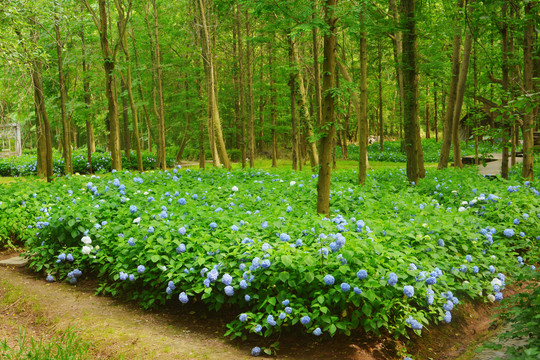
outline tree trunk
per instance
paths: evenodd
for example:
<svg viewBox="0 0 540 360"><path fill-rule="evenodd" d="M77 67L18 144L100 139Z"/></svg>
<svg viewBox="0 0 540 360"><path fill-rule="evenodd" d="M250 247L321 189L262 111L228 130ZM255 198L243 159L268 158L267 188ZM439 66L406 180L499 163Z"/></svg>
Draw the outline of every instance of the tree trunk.
<svg viewBox="0 0 540 360"><path fill-rule="evenodd" d="M358 176L359 184L363 185L367 177L367 167L368 169L367 152L368 126L367 93L367 33L363 30L360 34L360 105L359 109L360 111L359 124L358 122L359 137L358 141L359 145L359 171ZM361 27L365 27L365 14L362 13L360 23L361 21Z"/></svg>
<svg viewBox="0 0 540 360"><path fill-rule="evenodd" d="M430 139L430 113L429 100L428 102L429 96L429 85L426 85L426 95L425 112L426 132L426 139Z"/></svg>
<svg viewBox="0 0 540 360"><path fill-rule="evenodd" d="M527 2L525 5L525 18L527 19L525 23L524 34L523 56L524 60L523 77L523 87L526 94L532 96L533 90L533 60L532 55L535 23L533 15L533 2ZM523 140L523 160L522 177L530 180L534 180L534 156L533 149L534 143L533 132L535 127L534 120L534 106L531 106L531 109L524 115L522 128Z"/></svg>
<svg viewBox="0 0 540 360"><path fill-rule="evenodd" d="M161 52L159 40L158 21L158 12L156 4L156 0L152 0L152 2L154 21L153 32L155 48L154 54L155 54L154 64L156 75L157 89L158 107L159 111L157 119L158 119L158 150L159 154L158 158L161 161L158 165L164 170L167 168L166 155L165 126L165 116L163 88L163 80L161 64Z"/></svg>
<svg viewBox="0 0 540 360"><path fill-rule="evenodd" d="M95 139L93 125L88 112L90 108L91 103L90 84L88 77L88 67L86 63L86 53L84 31L84 23L81 23L81 31L80 35L81 39L82 59L83 80L84 102L85 102L86 116L87 150L87 160L89 164L90 169L90 173L93 173L92 162L92 155L95 151ZM80 9L83 10L83 4Z"/></svg>
<svg viewBox="0 0 540 360"><path fill-rule="evenodd" d="M57 64L58 66L58 70L60 93L60 97L61 117L63 134L62 138L63 142L63 154L65 170L64 170L65 174L72 174L73 172L72 156L71 137L71 132L70 123L66 112L67 94L67 90L66 81L64 76L63 63L63 54L62 56L63 44L61 38L59 25L60 21L59 14L56 12L54 24L56 39L56 47L58 60ZM55 0L55 11L58 12L58 4Z"/></svg>
<svg viewBox="0 0 540 360"><path fill-rule="evenodd" d="M435 85L435 83L433 88L434 92L434 122L435 136L436 142L437 144L439 139L438 132L438 110L437 93L437 89Z"/></svg>
<svg viewBox="0 0 540 360"><path fill-rule="evenodd" d="M247 103L248 107L248 120L249 142L249 150L250 168L255 168L255 141L254 118L254 103L253 92L252 55L252 47L250 41L247 41L246 58L246 74L248 82L248 99ZM250 38L250 32L249 15L246 9L246 20L245 18L246 26L246 36Z"/></svg>
<svg viewBox="0 0 540 360"><path fill-rule="evenodd" d="M307 100L307 93L305 88L304 83L303 75L301 70L301 65L298 52L298 49L293 42L293 51L295 66L297 67L298 87L300 98L299 100L301 111L302 128L304 129L303 133L305 139L308 144L309 149L308 150L310 161L311 168L313 172L316 171L318 164L318 153L317 149L316 142L312 141L313 133L309 110Z"/></svg>
<svg viewBox="0 0 540 360"><path fill-rule="evenodd" d="M242 164L242 168L246 168L246 160L247 156L246 149L246 123L245 110L244 87L243 55L242 31L241 26L240 16L241 12L240 5L237 0L236 19L236 26L238 37L238 54L239 84L240 110L241 132L241 137L240 144L241 148Z"/></svg>
<svg viewBox="0 0 540 360"><path fill-rule="evenodd" d="M102 52L105 75L105 92L108 104L108 121L110 130L109 139L109 144L111 155L112 168L118 171L122 170L120 142L120 133L116 84L115 69L115 51L109 47L108 31L107 4L106 0L98 0L99 8L99 19L95 14L93 8L89 5L87 0L84 0L87 9L93 14L94 20L100 36L100 43Z"/></svg>
<svg viewBox="0 0 540 360"><path fill-rule="evenodd" d="M404 96L404 119L405 147L407 158L407 174L408 180L412 183L417 183L419 178L419 170L417 146L418 138L416 132L417 122L418 124L417 116L418 112L417 107L417 83L416 50L415 8L415 4L414 0L402 0L403 19L403 74Z"/></svg>
<svg viewBox="0 0 540 360"><path fill-rule="evenodd" d="M325 19L328 29L324 36L323 86L322 91L324 95L322 106L321 131L322 135L320 146L319 161L320 165L317 189L317 213L328 216L329 212L330 189L331 179L331 164L332 150L334 141L335 125L334 96L331 92L335 85L335 71L336 39L337 34L335 8L338 0L326 0L324 4Z"/></svg>
<svg viewBox="0 0 540 360"><path fill-rule="evenodd" d="M381 153L384 149L384 136L383 129L384 131L383 122L383 110L382 87L382 48L381 39L379 36L378 47L378 106L379 128L379 133L380 147Z"/></svg>
<svg viewBox="0 0 540 360"><path fill-rule="evenodd" d="M459 135L460 131L460 120L466 85L470 55L472 46L472 33L467 32L464 45L462 62L458 81L456 98L454 108L454 112L452 125L452 141L454 161L454 165L457 167L462 168L463 166L461 158L460 143Z"/></svg>
<svg viewBox="0 0 540 360"><path fill-rule="evenodd" d="M448 96L443 131L443 141L440 158L439 157L438 169L447 168L449 160L450 148L452 143L454 112L457 94L458 83L460 71L461 36L462 31L458 19L455 27L453 44L452 67L452 74ZM457 0L459 9L463 8L463 0Z"/></svg>
<svg viewBox="0 0 540 360"><path fill-rule="evenodd" d="M207 80L207 93L209 105L209 118L211 121L211 126L209 126L209 130L213 133L211 137L210 146L214 145L217 153L213 160L219 159L227 169L231 169L231 165L227 153L223 135L219 113L215 83L215 74L213 54L206 12L211 8L206 0L198 0L199 12L202 27L201 31L202 33L201 40L202 56L203 60L206 64L205 69Z"/></svg>
<svg viewBox="0 0 540 360"><path fill-rule="evenodd" d="M272 167L277 167L277 159L278 155L277 144L276 121L277 94L275 82L275 75L273 61L274 63L274 46L271 44L269 44L270 49L269 56L270 85L271 99L271 114L272 132Z"/></svg>
<svg viewBox="0 0 540 360"><path fill-rule="evenodd" d="M502 152L501 175L504 179L508 179L509 175L509 153L508 144L510 132L509 119L506 109L508 104L509 86L509 74L508 53L509 49L508 38L508 4L506 0L502 4L501 34L502 40L502 90L503 90L501 107L503 108L502 119Z"/></svg>
<svg viewBox="0 0 540 360"><path fill-rule="evenodd" d="M300 152L299 143L299 136L297 127L296 110L296 86L297 70L295 65L294 56L294 42L291 35L288 36L289 46L289 62L290 72L289 76L290 98L290 107L292 130L292 167L294 171L298 170L299 164L301 162L299 152Z"/></svg>
<svg viewBox="0 0 540 360"><path fill-rule="evenodd" d="M125 157L126 157L128 162L130 161L131 145L129 127L129 114L128 105L125 93L127 93L127 87L123 78L121 81L121 92L122 108L123 130L123 144Z"/></svg>
<svg viewBox="0 0 540 360"><path fill-rule="evenodd" d="M320 70L318 58L319 56L319 46L317 32L317 27L313 26L312 29L313 56L314 80L314 88L316 104L316 110L315 108L316 118L316 123L318 127L321 124L322 114L322 99L320 79ZM317 2L313 0L312 5L313 12L312 17L313 21L316 17L316 6Z"/></svg>

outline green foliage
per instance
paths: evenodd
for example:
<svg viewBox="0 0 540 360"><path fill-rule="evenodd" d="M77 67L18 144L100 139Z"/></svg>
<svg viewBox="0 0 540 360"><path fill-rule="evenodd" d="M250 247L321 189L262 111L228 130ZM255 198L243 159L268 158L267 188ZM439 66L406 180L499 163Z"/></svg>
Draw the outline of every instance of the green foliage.
<svg viewBox="0 0 540 360"><path fill-rule="evenodd" d="M399 162L406 163L406 154L402 150L400 141L384 141L384 151L380 151L380 143L374 143L368 146L368 159L374 161ZM433 139L422 139L422 146L424 153L424 161L430 163L434 163L439 161L440 153L442 142L437 142ZM493 146L490 142L481 142L479 145L479 156L481 160L487 157L491 153L501 151L501 144L496 142ZM461 150L462 156L474 156L474 143L469 142L468 147L465 142L461 142ZM348 145L348 158L352 160L358 160L359 147L355 145ZM342 152L341 147L337 147L337 156L342 158ZM453 155L451 151L450 156L450 161L453 161Z"/></svg>
<svg viewBox="0 0 540 360"><path fill-rule="evenodd" d="M485 300L493 292L491 281L501 272L511 279L517 269L516 255L521 254L527 264L538 257L538 244L535 238L540 232L540 199L533 183L507 190L509 185L518 186L516 174L511 181L490 181L476 174L474 169L431 172L416 186L409 186L402 169L371 172L364 186L358 187L355 171L335 172L332 180L331 219L322 219L315 214L316 177L308 173L249 171L174 171L149 172L135 175L125 172L112 174L103 178L82 176L60 177L50 184L29 182L25 185L6 186L0 199L15 217L15 209L23 207L28 216L23 230L29 239L26 244L31 267L60 281L78 282L90 277L100 280L99 292L137 301L146 309L177 300L183 291L190 302L203 302L211 312L225 308L247 315L244 322L238 317L229 323L227 335L244 339L250 336L274 337L283 332L322 330L323 336L349 334L358 327L376 333L389 333L396 337L409 337L422 330L413 330L406 320L411 317L427 328L442 322L448 290L461 302L473 299ZM442 270L435 284L429 285L426 281L437 268ZM416 293L410 298L404 295L403 285L413 285ZM388 282L391 271L398 275L398 284L392 287ZM224 273L231 276L232 295L223 279ZM506 228L515 230L516 236L506 237L502 231ZM335 277L334 285L325 285L326 274ZM360 279L356 274L361 269L367 270L368 278ZM433 305L427 302L428 289L434 291ZM219 274L212 282L208 276L214 268ZM74 261L62 260L62 254L71 254ZM311 319L306 325L299 320L306 315ZM290 313L286 313L285 299L289 301ZM274 327L268 319L270 314L276 322ZM363 290L361 295L352 290L356 287ZM75 277L76 269L83 274ZM262 332L255 333L258 324Z"/></svg>
<svg viewBox="0 0 540 360"><path fill-rule="evenodd" d="M0 158L0 176L28 176L37 174L37 164L35 150L33 155L25 155L18 157ZM96 173L111 172L111 162L110 153L96 151L92 156L92 170ZM90 173L90 166L87 160L87 156L85 147L73 152L73 173L86 174ZM122 165L124 169L131 170L137 170L137 159L135 151L131 151L129 160L122 152ZM144 170L148 170L155 169L157 164L156 155L151 153L143 152L142 157ZM64 161L60 153L53 153L53 172L58 175L64 174ZM167 166L173 166L175 162L174 157L167 157Z"/></svg>
<svg viewBox="0 0 540 360"><path fill-rule="evenodd" d="M540 272L536 270L532 270L528 265L522 271L517 273L515 285L524 285L524 291L516 294L504 300L502 312L498 313L497 317L503 319L505 323L509 324L509 330L504 332L499 336L500 344L491 344L487 347L496 348L505 348L507 356L507 358L518 360L526 360L540 357L540 314L537 312L540 307ZM505 347L505 342L511 339L518 339L522 345L516 346L513 342L511 346ZM535 262L538 263L537 257Z"/></svg>
<svg viewBox="0 0 540 360"><path fill-rule="evenodd" d="M7 344L7 339L0 340L0 351L2 359L11 360L21 360L25 359L40 360L48 360L52 359L61 360L83 360L91 358L88 353L89 349L89 344L81 340L71 327L65 332L49 341L51 342L45 343L42 338L38 341L33 338L28 339L27 334L25 329L19 327L19 337L15 346L11 347Z"/></svg>

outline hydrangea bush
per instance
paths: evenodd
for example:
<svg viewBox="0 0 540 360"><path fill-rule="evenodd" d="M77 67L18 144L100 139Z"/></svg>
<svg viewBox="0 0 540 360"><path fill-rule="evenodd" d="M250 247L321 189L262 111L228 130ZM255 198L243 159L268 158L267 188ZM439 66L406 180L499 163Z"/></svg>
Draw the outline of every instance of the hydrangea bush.
<svg viewBox="0 0 540 360"><path fill-rule="evenodd" d="M430 172L416 187L408 184L403 170L371 172L363 188L356 185L357 175L351 171L336 172L332 178L331 217L322 218L314 213L317 176L290 172L240 171L197 171L173 169L169 171L138 174L126 172L107 175L62 177L51 184L36 183L4 189L0 196L0 205L5 209L23 209L31 216L22 232L28 237L27 252L31 267L53 280L74 283L95 276L100 282L99 292L138 301L145 309L176 301L180 307L198 300L204 302L209 310L217 311L225 306L239 314L228 326L226 334L232 338L252 336L270 337L285 331L300 331L319 336L346 334L359 327L375 333L389 333L397 337L409 337L437 324L452 321L452 313L462 301L474 299L493 302L502 299L507 278L538 260L538 237L540 233L540 196L533 183L490 181L481 177L472 170Z"/></svg>

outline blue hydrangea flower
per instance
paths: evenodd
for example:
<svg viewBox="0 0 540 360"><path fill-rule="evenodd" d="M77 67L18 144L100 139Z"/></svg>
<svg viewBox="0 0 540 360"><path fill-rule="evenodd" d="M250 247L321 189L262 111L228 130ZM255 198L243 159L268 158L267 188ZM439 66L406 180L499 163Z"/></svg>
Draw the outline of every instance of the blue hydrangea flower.
<svg viewBox="0 0 540 360"><path fill-rule="evenodd" d="M330 286L334 284L335 282L335 278L331 275L329 274L324 276L324 280L325 284Z"/></svg>
<svg viewBox="0 0 540 360"><path fill-rule="evenodd" d="M210 228L213 229L217 228L217 224L215 222L211 222L209 225Z"/></svg>
<svg viewBox="0 0 540 360"><path fill-rule="evenodd" d="M60 253L62 254L58 255L58 260L61 261L65 261L66 258L66 254L64 253Z"/></svg>
<svg viewBox="0 0 540 360"><path fill-rule="evenodd" d="M408 269L412 271L413 271L417 270L417 266L413 263L410 264Z"/></svg>
<svg viewBox="0 0 540 360"><path fill-rule="evenodd" d="M228 286L229 285L231 285L233 279L232 276L226 273L226 274L223 275L222 279L222 283Z"/></svg>
<svg viewBox="0 0 540 360"><path fill-rule="evenodd" d="M392 272L389 275L388 284L391 286L395 286L397 284L398 280L398 278L396 274Z"/></svg>
<svg viewBox="0 0 540 360"><path fill-rule="evenodd" d="M261 224L261 228L264 229L266 229L268 227L268 223L267 221L263 221Z"/></svg>
<svg viewBox="0 0 540 360"><path fill-rule="evenodd" d="M443 247L445 246L445 243L443 239L439 239L438 242L438 246Z"/></svg>
<svg viewBox="0 0 540 360"><path fill-rule="evenodd" d="M135 242L133 237L132 237L128 240L128 244L131 246L135 246Z"/></svg>
<svg viewBox="0 0 540 360"><path fill-rule="evenodd" d="M349 284L347 283L342 283L341 286L341 290L344 292L348 292L350 289L351 288Z"/></svg>
<svg viewBox="0 0 540 360"><path fill-rule="evenodd" d="M368 275L366 270L359 270L357 273L357 277L361 280L367 278L367 274Z"/></svg>
<svg viewBox="0 0 540 360"><path fill-rule="evenodd" d="M246 302L249 302L251 299L250 295L246 294L244 298Z"/></svg>
<svg viewBox="0 0 540 360"><path fill-rule="evenodd" d="M363 293L362 289L358 288L359 287L354 287L354 289L353 289L356 295L357 294L359 295Z"/></svg>
<svg viewBox="0 0 540 360"><path fill-rule="evenodd" d="M186 251L186 245L182 243L182 244L179 245L176 249L176 251L178 254L183 253Z"/></svg>
<svg viewBox="0 0 540 360"><path fill-rule="evenodd" d="M501 301L503 298L503 296L502 292L499 292L495 294L495 300L497 301Z"/></svg>
<svg viewBox="0 0 540 360"><path fill-rule="evenodd" d="M443 319L446 323L450 323L452 319L452 315L451 315L450 311L446 311L446 312Z"/></svg>
<svg viewBox="0 0 540 360"><path fill-rule="evenodd" d="M257 347L253 347L251 351L251 355L254 356L259 356L261 353L261 348L256 346ZM261 331L259 330L260 331L255 331L257 332ZM260 326L259 324L258 326Z"/></svg>
<svg viewBox="0 0 540 360"><path fill-rule="evenodd" d="M268 315L268 316L266 320L268 324L268 325L273 326L275 326L277 324L272 315Z"/></svg>
<svg viewBox="0 0 540 360"><path fill-rule="evenodd" d="M492 265L489 266L489 270L491 273L495 273L496 270L494 266Z"/></svg>
<svg viewBox="0 0 540 360"><path fill-rule="evenodd" d="M282 302L283 307L284 306L288 306L290 303L291 302L287 299L283 301Z"/></svg>
<svg viewBox="0 0 540 360"><path fill-rule="evenodd" d="M225 286L224 290L226 295L231 296L235 295L234 294L234 289L233 287L229 285L230 286Z"/></svg>
<svg viewBox="0 0 540 360"><path fill-rule="evenodd" d="M148 233L154 233L154 229L151 225L148 230Z"/></svg>
<svg viewBox="0 0 540 360"><path fill-rule="evenodd" d="M263 327L259 324L257 324L254 329L254 332L257 333L261 332L262 328Z"/></svg>
<svg viewBox="0 0 540 360"><path fill-rule="evenodd" d="M137 211L137 207L135 205L131 205L129 209L130 209L131 214L135 214Z"/></svg>
<svg viewBox="0 0 540 360"><path fill-rule="evenodd" d="M217 279L219 275L219 274L218 270L214 268L207 273L207 277L211 282L215 282Z"/></svg>
<svg viewBox="0 0 540 360"><path fill-rule="evenodd" d="M267 269L271 266L271 262L267 259L266 259L262 261L261 266L263 269Z"/></svg>
<svg viewBox="0 0 540 360"><path fill-rule="evenodd" d="M516 217L513 221L514 226L515 225L518 225L520 222L521 221L517 218Z"/></svg>
<svg viewBox="0 0 540 360"><path fill-rule="evenodd" d="M505 229L503 232L505 236L510 238L511 237L515 235L515 231L512 229Z"/></svg>
<svg viewBox="0 0 540 360"><path fill-rule="evenodd" d="M289 235L285 233L281 233L280 236L280 240L286 242L288 242L290 240L290 236Z"/></svg>
<svg viewBox="0 0 540 360"><path fill-rule="evenodd" d="M409 285L407 285L403 287L403 293L409 298L413 296L414 294L414 287Z"/></svg>
<svg viewBox="0 0 540 360"><path fill-rule="evenodd" d="M281 314L280 312L279 318L280 320L284 320L286 317L286 313L282 312Z"/></svg>
<svg viewBox="0 0 540 360"><path fill-rule="evenodd" d="M178 200L178 204L181 205L185 205L187 203L185 198L181 198Z"/></svg>
<svg viewBox="0 0 540 360"><path fill-rule="evenodd" d="M47 275L46 280L47 282L51 283L55 281L54 277L51 275Z"/></svg>
<svg viewBox="0 0 540 360"><path fill-rule="evenodd" d="M479 272L479 270L478 266L473 266L472 270L475 274Z"/></svg>
<svg viewBox="0 0 540 360"><path fill-rule="evenodd" d="M185 235L187 231L186 228L182 226L182 227L178 229L178 233L181 235Z"/></svg>
<svg viewBox="0 0 540 360"><path fill-rule="evenodd" d="M428 284L429 285L433 285L437 282L437 278L432 276L430 277L426 280L427 285Z"/></svg>
<svg viewBox="0 0 540 360"><path fill-rule="evenodd" d="M130 274L128 278L130 279L128 280L132 282L135 281L135 276L132 274Z"/></svg>
<svg viewBox="0 0 540 360"><path fill-rule="evenodd" d="M313 332L314 335L316 336L320 336L322 333L322 329L321 331L320 327L317 327Z"/></svg>
<svg viewBox="0 0 540 360"><path fill-rule="evenodd" d="M120 272L119 275L119 279L122 281L124 281L128 279L128 274L123 272Z"/></svg>
<svg viewBox="0 0 540 360"><path fill-rule="evenodd" d="M189 299L186 293L185 292L181 292L179 295L179 301L184 304L188 303Z"/></svg>
<svg viewBox="0 0 540 360"><path fill-rule="evenodd" d="M247 319L247 314L243 313L241 315L240 313L239 319L241 322L245 322Z"/></svg>
<svg viewBox="0 0 540 360"><path fill-rule="evenodd" d="M293 309L291 308L293 307L288 307L290 306L286 307L285 308L284 310L286 314L291 314Z"/></svg>
<svg viewBox="0 0 540 360"><path fill-rule="evenodd" d="M443 305L443 309L447 311L449 311L453 310L454 305L452 301L451 300L447 300L447 302Z"/></svg>
<svg viewBox="0 0 540 360"><path fill-rule="evenodd" d="M304 325L305 325L309 324L311 320L309 316L305 315L307 316L303 316L300 320L300 322Z"/></svg>
<svg viewBox="0 0 540 360"><path fill-rule="evenodd" d="M472 262L472 260L473 260L471 255L466 255L465 260L468 262Z"/></svg>
<svg viewBox="0 0 540 360"><path fill-rule="evenodd" d="M146 268L142 265L139 265L137 268L137 272L140 274L144 273L145 269Z"/></svg>

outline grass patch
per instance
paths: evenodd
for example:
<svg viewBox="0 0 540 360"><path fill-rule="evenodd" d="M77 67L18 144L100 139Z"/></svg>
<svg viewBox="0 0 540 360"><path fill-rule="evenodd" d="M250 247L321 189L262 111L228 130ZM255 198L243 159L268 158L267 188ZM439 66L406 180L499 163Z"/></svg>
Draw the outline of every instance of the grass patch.
<svg viewBox="0 0 540 360"><path fill-rule="evenodd" d="M60 360L65 360L90 359L89 352L89 344L81 339L75 332L74 328L69 328L64 332L55 337L49 342L44 342L43 339L37 340L27 336L27 331L23 328L19 328L19 336L15 345L11 347L8 344L7 339L0 340L0 347L1 359L17 360L22 359L47 360L53 359Z"/></svg>

